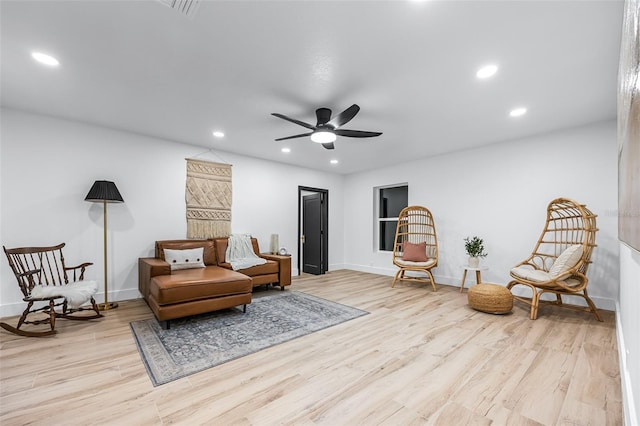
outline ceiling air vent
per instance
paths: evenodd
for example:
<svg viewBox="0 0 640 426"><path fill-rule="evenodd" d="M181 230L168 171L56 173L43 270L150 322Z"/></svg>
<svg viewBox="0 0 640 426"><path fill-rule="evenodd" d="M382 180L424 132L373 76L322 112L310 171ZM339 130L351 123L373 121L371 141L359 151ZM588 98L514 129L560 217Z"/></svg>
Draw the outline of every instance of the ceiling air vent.
<svg viewBox="0 0 640 426"><path fill-rule="evenodd" d="M194 17L200 5L201 0L157 0L161 3L177 11L191 19Z"/></svg>

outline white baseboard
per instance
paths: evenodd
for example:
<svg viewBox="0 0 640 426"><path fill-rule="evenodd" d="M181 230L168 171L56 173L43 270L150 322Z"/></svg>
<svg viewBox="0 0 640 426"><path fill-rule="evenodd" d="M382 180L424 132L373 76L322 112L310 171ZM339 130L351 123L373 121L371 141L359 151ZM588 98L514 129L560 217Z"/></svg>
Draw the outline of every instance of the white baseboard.
<svg viewBox="0 0 640 426"><path fill-rule="evenodd" d="M0 318L12 317L21 315L26 308L27 307L26 302L21 301L19 302L13 303L0 306ZM109 292L108 297L110 302L122 301L142 298L137 288L133 289L124 289L113 292ZM104 302L104 292L98 292L93 296L97 303L101 303Z"/></svg>
<svg viewBox="0 0 640 426"><path fill-rule="evenodd" d="M398 269L394 267L379 267L353 264L344 265L344 268L358 271L383 275L394 276ZM616 311L616 301L611 299L590 295L597 308L612 311ZM460 288L460 278L435 274L434 275L436 283ZM531 297L530 290L521 286L513 288L513 293L518 296L527 297ZM567 301L579 306L588 306L582 297L574 296ZM546 296L552 296L550 295L546 295L542 297L546 300ZM465 287L470 284L468 282Z"/></svg>
<svg viewBox="0 0 640 426"><path fill-rule="evenodd" d="M9 317L20 315L22 314L26 307L26 303L21 301L16 303L7 304L0 306L0 318L4 318Z"/></svg>
<svg viewBox="0 0 640 426"><path fill-rule="evenodd" d="M351 264L331 264L328 271L333 271L343 269L349 269L357 271L389 276L393 277L398 269L394 267L381 267ZM109 293L109 301L121 301L135 299L141 297L137 288L124 289ZM21 315L26 307L25 303L21 301L14 303L0 306L0 318ZM605 298L590 296L598 308L612 311L616 311L616 301ZM452 277L434 274L434 278L438 284L460 287L460 281L459 277ZM515 287L513 292L517 295L525 297L529 297L530 295L525 288L519 288ZM575 296L571 302L582 306L587 306L582 298ZM103 292L98 292L94 297L99 304L104 301ZM292 276L298 276L300 271L296 268L292 268Z"/></svg>
<svg viewBox="0 0 640 426"><path fill-rule="evenodd" d="M616 311L616 301L611 299L590 295L590 297L598 309L612 311ZM564 303L587 307L588 305L582 297L578 296L564 296L564 294L562 299ZM512 289L512 293L517 296L527 297L531 298L531 291L523 286L517 286ZM541 297L541 300L555 300L555 296L551 294L546 294Z"/></svg>
<svg viewBox="0 0 640 426"><path fill-rule="evenodd" d="M619 356L619 363L622 393L623 405L624 425L633 426L638 426L638 420L637 413L633 396L632 384L630 374L628 368L628 355L625 342L621 320L619 313L620 309L619 303L616 302L616 327L617 341Z"/></svg>

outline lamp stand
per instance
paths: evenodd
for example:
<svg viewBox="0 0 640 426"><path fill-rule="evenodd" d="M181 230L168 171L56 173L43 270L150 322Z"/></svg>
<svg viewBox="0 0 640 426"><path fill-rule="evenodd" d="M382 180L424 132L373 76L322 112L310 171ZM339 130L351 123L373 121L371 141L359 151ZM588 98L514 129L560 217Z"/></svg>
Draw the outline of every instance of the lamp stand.
<svg viewBox="0 0 640 426"><path fill-rule="evenodd" d="M113 309L118 307L118 303L114 302L109 303L108 300L107 272L108 267L107 260L107 201L103 199L103 239L104 261L104 303L97 304L99 310L102 311Z"/></svg>

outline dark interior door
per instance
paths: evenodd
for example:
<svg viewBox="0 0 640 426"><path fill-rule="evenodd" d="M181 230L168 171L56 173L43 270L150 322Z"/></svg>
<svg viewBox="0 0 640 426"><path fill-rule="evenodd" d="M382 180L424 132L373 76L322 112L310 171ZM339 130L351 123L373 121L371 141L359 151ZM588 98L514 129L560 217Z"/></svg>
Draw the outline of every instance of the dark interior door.
<svg viewBox="0 0 640 426"><path fill-rule="evenodd" d="M303 262L302 272L317 275L324 273L323 264L323 243L322 208L323 194L317 192L316 194L303 196L303 254L302 258Z"/></svg>

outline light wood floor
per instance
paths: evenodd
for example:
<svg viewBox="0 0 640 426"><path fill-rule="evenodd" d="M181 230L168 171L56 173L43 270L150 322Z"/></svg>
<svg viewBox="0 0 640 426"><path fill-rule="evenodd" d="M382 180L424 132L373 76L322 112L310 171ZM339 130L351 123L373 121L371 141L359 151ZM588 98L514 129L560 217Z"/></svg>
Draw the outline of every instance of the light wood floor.
<svg viewBox="0 0 640 426"><path fill-rule="evenodd" d="M604 324L589 314L551 307L541 308L538 320L529 321L527 308L517 304L512 315L498 316L473 311L466 305L466 296L456 288L439 285L436 293L417 284L402 283L391 289L391 277L348 271L336 271L320 277L297 277L290 288L370 311L368 315L262 351L156 388L152 387L130 332L129 321L153 317L143 300L121 302L119 308L106 314L105 318L90 323L58 320L56 337L39 338L19 337L0 330L0 422L3 426L33 424L60 425L112 424L117 425L197 424L224 425L320 424L325 425L409 425L426 424L451 425L622 425L622 409L614 314L603 310Z"/></svg>

